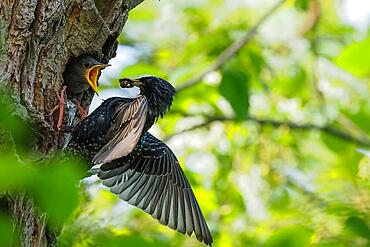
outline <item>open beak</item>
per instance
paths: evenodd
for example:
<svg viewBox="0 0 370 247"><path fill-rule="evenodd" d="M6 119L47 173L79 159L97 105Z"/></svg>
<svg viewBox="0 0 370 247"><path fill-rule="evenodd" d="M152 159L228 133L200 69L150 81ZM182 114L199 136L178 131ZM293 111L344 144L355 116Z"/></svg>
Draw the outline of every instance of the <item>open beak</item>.
<svg viewBox="0 0 370 247"><path fill-rule="evenodd" d="M95 93L98 94L98 83L97 83L99 75L100 75L100 71L107 67L112 66L109 64L98 64L93 66L87 70L85 76L89 84Z"/></svg>

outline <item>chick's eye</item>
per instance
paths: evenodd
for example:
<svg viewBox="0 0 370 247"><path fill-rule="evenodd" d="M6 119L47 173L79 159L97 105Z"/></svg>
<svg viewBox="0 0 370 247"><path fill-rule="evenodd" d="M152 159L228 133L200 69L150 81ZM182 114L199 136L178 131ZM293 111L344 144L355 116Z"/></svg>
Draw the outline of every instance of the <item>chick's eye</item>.
<svg viewBox="0 0 370 247"><path fill-rule="evenodd" d="M87 69L89 67L89 63L85 62L87 63L84 63L84 65Z"/></svg>

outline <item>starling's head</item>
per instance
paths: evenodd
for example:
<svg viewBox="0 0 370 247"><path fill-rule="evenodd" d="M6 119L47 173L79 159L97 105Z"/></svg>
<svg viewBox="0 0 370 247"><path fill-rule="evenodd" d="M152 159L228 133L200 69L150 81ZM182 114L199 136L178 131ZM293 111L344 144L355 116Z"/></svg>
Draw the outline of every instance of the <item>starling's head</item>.
<svg viewBox="0 0 370 247"><path fill-rule="evenodd" d="M158 114L162 116L167 109L171 106L173 98L176 92L175 88L171 84L165 80L152 76L144 76L146 77L141 77L137 79L133 79L125 78L119 80L121 88L130 88L135 86L140 89L140 94L146 96L147 99L150 106L158 111Z"/></svg>
<svg viewBox="0 0 370 247"><path fill-rule="evenodd" d="M139 88L140 90L140 94L145 96L148 98L155 96L158 98L163 98L161 99L169 98L173 99L172 98L176 92L175 88L168 82L167 81L157 77L151 76L144 76L146 77L141 77L137 79L133 79L125 78L119 80L121 88L131 88L135 86Z"/></svg>
<svg viewBox="0 0 370 247"><path fill-rule="evenodd" d="M102 70L111 64L104 64L97 61L93 58L87 55L84 55L77 58L72 58L68 64L65 73L65 79L73 82L68 82L69 84L74 83L81 83L81 81L86 83L92 88L95 93L97 93L98 83L98 79Z"/></svg>

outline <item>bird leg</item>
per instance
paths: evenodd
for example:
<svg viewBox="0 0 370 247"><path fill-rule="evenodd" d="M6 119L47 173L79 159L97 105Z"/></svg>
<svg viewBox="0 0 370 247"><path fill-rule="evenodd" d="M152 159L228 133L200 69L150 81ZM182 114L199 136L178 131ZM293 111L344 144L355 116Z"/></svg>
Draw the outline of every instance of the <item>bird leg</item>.
<svg viewBox="0 0 370 247"><path fill-rule="evenodd" d="M87 108L86 110L82 107L80 102L76 99L75 98L74 102L81 118L82 119L86 118L88 115Z"/></svg>
<svg viewBox="0 0 370 247"><path fill-rule="evenodd" d="M61 92L60 90L60 94L58 96L58 101L59 101L57 105L51 110L50 109L49 115L51 115L57 111L59 108L59 112L57 126L57 130L60 131L63 123L64 111L64 104L65 106L64 96L67 86L63 86Z"/></svg>

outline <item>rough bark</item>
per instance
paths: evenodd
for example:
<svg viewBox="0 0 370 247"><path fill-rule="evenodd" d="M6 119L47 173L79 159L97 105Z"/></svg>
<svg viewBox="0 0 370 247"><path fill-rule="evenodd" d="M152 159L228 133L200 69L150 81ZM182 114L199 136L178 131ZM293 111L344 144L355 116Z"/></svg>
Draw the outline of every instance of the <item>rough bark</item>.
<svg viewBox="0 0 370 247"><path fill-rule="evenodd" d="M37 126L35 130L39 134L35 151L43 155L52 153L61 146L60 139L54 128L55 120L49 118L47 112L57 104L57 95L63 83L62 75L66 64L70 58L85 54L91 54L102 61L107 62L116 54L117 43L116 39L120 33L127 19L129 11L144 0L0 0L0 40L3 44L4 53L0 61L0 87L9 88L15 102L19 105L19 115ZM22 246L53 246L57 244L58 230L48 228L45 216L27 195L22 194L9 199L9 204L14 220L21 233L20 241Z"/></svg>

